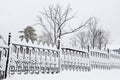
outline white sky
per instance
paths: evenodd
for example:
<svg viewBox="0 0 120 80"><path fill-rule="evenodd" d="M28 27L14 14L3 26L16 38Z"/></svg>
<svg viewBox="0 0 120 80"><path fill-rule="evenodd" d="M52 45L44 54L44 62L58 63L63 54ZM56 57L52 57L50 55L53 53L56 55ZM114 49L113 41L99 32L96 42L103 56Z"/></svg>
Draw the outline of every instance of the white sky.
<svg viewBox="0 0 120 80"><path fill-rule="evenodd" d="M73 11L78 11L78 15L79 20L84 21L89 18L89 17L94 16L98 18L101 25L103 25L104 29L108 30L111 32L112 44L117 45L115 44L120 45L120 36L119 38L120 30L120 23L119 25L120 17L120 0L0 0L0 35L1 33L6 40L7 37L9 32L12 32L12 34L16 34L18 31L22 30L27 26L35 23L37 18L36 17L39 13L43 7L47 7L50 4L54 4L59 3L64 6L66 6L69 4L70 4ZM102 80L110 80L108 79L115 80L119 80L119 72L111 72L103 73L105 72L100 73L98 72L93 74L89 73L77 73L77 75L73 73L61 74L57 77L61 78L56 80L72 80L75 79L81 80L81 76L83 80L90 80L88 79L95 80L97 79ZM36 76L34 77L29 77L32 79L37 78ZM23 79L20 77L16 77L16 79ZM39 32L39 27L37 27L36 28ZM52 78L49 80L53 80ZM55 80L57 79L55 78L54 80ZM77 23L72 23L75 24ZM14 78L13 80L15 80Z"/></svg>
<svg viewBox="0 0 120 80"><path fill-rule="evenodd" d="M104 29L109 30L111 33L111 43L115 45L117 44L118 46L120 43L120 36L119 38L120 30L119 31L120 23L119 25L120 17L120 1L118 0L0 0L0 34L2 34L5 38L6 39L8 35L9 32L12 32L12 34L16 34L18 31L22 30L27 26L35 23L37 19L37 17L36 17L39 13L43 7L47 7L50 4L55 4L59 3L64 6L67 6L69 3L74 12L78 12L77 14L78 18L80 21L84 21L90 17L93 16L97 17L99 20L99 22L102 26L103 24ZM39 28L40 27L36 27L37 30L40 31ZM73 21L73 24L77 24L79 23L74 23Z"/></svg>

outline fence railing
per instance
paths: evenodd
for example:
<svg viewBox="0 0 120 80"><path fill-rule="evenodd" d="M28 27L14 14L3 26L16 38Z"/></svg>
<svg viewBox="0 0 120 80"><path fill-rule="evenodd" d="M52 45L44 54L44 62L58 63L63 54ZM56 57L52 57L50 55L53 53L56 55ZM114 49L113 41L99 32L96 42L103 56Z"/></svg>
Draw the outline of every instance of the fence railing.
<svg viewBox="0 0 120 80"><path fill-rule="evenodd" d="M10 63L9 70L10 68L10 73L13 74L16 72L19 74L21 74L21 72L24 72L26 75L28 72L32 74L34 73L38 74L39 72L44 73L58 73L60 70L60 65L59 61L60 56L59 52L56 47L51 45L49 47L46 43L45 45L41 44L37 45L39 44L35 44L35 43L30 45L29 43L23 44L19 43L21 44L17 43L13 43L9 46L11 46L10 53Z"/></svg>
<svg viewBox="0 0 120 80"><path fill-rule="evenodd" d="M83 71L90 71L89 57L89 53L86 51L82 51L68 48L62 48L61 59L61 69L64 70L71 70L75 71L73 70L80 71L82 70Z"/></svg>

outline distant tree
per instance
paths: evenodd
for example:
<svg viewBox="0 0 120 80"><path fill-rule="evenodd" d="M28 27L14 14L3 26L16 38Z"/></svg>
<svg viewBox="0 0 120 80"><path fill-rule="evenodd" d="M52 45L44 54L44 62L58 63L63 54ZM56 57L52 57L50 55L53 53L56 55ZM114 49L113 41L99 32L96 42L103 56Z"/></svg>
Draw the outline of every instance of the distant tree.
<svg viewBox="0 0 120 80"><path fill-rule="evenodd" d="M37 36L35 32L35 30L32 26L28 26L22 31L20 31L18 32L23 34L18 37L21 39L21 42L24 38L26 41L27 43L30 39L31 40L33 44L36 39L37 41Z"/></svg>
<svg viewBox="0 0 120 80"><path fill-rule="evenodd" d="M37 38L37 42L40 43L41 42L45 44L46 42L49 46L49 44L54 44L49 35L49 34L52 35L52 33L43 32L42 35L41 35Z"/></svg>
<svg viewBox="0 0 120 80"><path fill-rule="evenodd" d="M79 30L79 32L75 34L75 36L71 38L72 43L71 41L72 46L79 47L82 49L87 49L88 43L89 45L89 40L87 32L84 31L80 32Z"/></svg>
<svg viewBox="0 0 120 80"><path fill-rule="evenodd" d="M110 32L108 31L102 30L104 29L99 28L97 31L97 38L96 39L97 43L97 47L99 50L104 49L105 51L106 48L107 43L108 44L110 40L109 41L110 37Z"/></svg>
<svg viewBox="0 0 120 80"><path fill-rule="evenodd" d="M93 18L89 18L84 24L80 25L76 28L71 30L65 30L67 26L68 28L67 24L74 18L75 18L75 14L72 14L72 10L69 5L66 9L63 9L59 4L57 5L54 7L55 6L50 6L42 12L40 12L41 14L41 16L38 16L39 22L34 25L40 24L46 31L50 37L50 38L59 49L60 45L58 41L60 41L58 40L62 38L61 37L67 34L73 33L84 27L88 25L89 21ZM50 34L52 31L52 35Z"/></svg>
<svg viewBox="0 0 120 80"><path fill-rule="evenodd" d="M77 36L74 36L69 39L71 40L70 45L73 47L78 47L79 43L79 42L76 37Z"/></svg>
<svg viewBox="0 0 120 80"><path fill-rule="evenodd" d="M106 46L110 43L110 32L108 31L104 31L104 35L103 42L103 46L104 50L106 50Z"/></svg>
<svg viewBox="0 0 120 80"><path fill-rule="evenodd" d="M88 44L89 41L88 36L86 32L78 32L78 34L76 34L76 36L82 49L86 49L89 43Z"/></svg>
<svg viewBox="0 0 120 80"><path fill-rule="evenodd" d="M71 42L72 40L72 45L77 46L79 46L79 44L82 49L86 49L88 46L89 44L90 48L95 49L103 50L104 49L105 51L107 44L108 46L108 44L110 40L109 41L110 37L110 32L108 31L106 31L100 27L99 26L97 21L96 18L93 18L93 20L90 20L92 21L88 24L90 25L86 31L80 32L79 30L78 34L77 32L73 38L72 36Z"/></svg>
<svg viewBox="0 0 120 80"><path fill-rule="evenodd" d="M100 29L98 29L97 32L97 37L96 42L97 40L97 46L99 50L100 48L100 51L103 46L104 42L104 30Z"/></svg>
<svg viewBox="0 0 120 80"><path fill-rule="evenodd" d="M96 18L95 17L92 21L91 19L92 23L91 21L89 28L88 26L88 31L90 43L90 45L93 49L96 48L100 50L104 48L105 51L107 45L109 42L110 36L110 32L108 31L106 31L100 27L99 28L98 22Z"/></svg>
<svg viewBox="0 0 120 80"><path fill-rule="evenodd" d="M97 45L96 46L97 40L97 35L98 31L97 33L98 29L98 26L99 28L97 20L96 19L95 17L90 23L90 26L88 27L88 31L90 43L90 46L94 49Z"/></svg>

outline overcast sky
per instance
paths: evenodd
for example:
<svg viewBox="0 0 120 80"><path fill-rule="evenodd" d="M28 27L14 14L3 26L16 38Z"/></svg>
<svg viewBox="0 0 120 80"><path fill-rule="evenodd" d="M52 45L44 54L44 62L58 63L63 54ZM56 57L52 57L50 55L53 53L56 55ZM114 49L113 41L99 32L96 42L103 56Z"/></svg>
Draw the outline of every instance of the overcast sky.
<svg viewBox="0 0 120 80"><path fill-rule="evenodd" d="M36 17L39 13L39 11L41 11L43 7L46 7L51 4L55 4L59 3L63 6L68 6L66 5L70 4L73 11L78 12L77 15L79 20L84 21L88 19L89 17L94 16L98 18L99 22L103 27L105 29L110 31L111 33L111 43L115 45L120 45L120 36L119 38L120 30L120 23L119 25L120 17L120 1L118 0L0 0L0 34L1 34L6 38L9 32L16 33L21 30L22 30L27 26L35 23L37 19L37 17ZM37 27L36 28L39 32L39 28ZM77 23L72 23L75 24Z"/></svg>

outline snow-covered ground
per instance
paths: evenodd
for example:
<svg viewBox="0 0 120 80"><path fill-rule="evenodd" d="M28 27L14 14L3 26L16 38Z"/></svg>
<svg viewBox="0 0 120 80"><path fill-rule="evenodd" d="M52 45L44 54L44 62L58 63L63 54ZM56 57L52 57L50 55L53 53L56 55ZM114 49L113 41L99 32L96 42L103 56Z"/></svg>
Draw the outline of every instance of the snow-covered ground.
<svg viewBox="0 0 120 80"><path fill-rule="evenodd" d="M105 70L93 70L89 72L84 72L70 71L63 71L58 74L37 74L39 75L35 74L25 74L27 75L22 74L20 75L16 74L11 76L6 79L7 80L120 80L120 70L109 70L111 71L107 70L109 71Z"/></svg>

